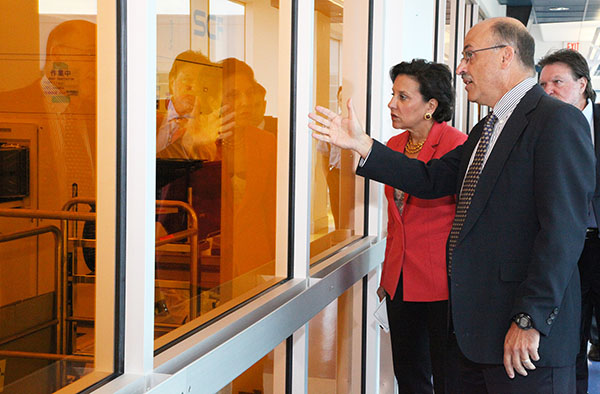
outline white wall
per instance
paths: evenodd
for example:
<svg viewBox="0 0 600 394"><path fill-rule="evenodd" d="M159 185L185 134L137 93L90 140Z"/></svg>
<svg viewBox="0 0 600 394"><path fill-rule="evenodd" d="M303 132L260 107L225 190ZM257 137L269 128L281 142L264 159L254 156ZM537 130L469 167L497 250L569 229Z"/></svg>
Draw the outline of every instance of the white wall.
<svg viewBox="0 0 600 394"><path fill-rule="evenodd" d="M483 13L487 18L503 16L506 16L506 5L500 5L497 0L476 0L473 2L478 3L479 7Z"/></svg>
<svg viewBox="0 0 600 394"><path fill-rule="evenodd" d="M384 15L384 45L382 70L373 69L374 78L383 78L381 92L383 96L380 115L382 128L381 133L382 140L386 141L400 131L392 129L389 111L387 104L391 96L392 82L389 77L389 69L394 65L403 61L409 61L415 58L421 58L429 60L433 59L435 23L435 1L431 0L425 1L403 0L386 0Z"/></svg>
<svg viewBox="0 0 600 394"><path fill-rule="evenodd" d="M246 62L253 68L256 80L266 89L267 93L266 99L267 103L266 112L266 116L273 116L277 117L278 113L277 102L278 104L278 83L277 64L279 56L278 52L279 46L279 10L271 5L271 0L255 0L246 4L247 15L246 16Z"/></svg>

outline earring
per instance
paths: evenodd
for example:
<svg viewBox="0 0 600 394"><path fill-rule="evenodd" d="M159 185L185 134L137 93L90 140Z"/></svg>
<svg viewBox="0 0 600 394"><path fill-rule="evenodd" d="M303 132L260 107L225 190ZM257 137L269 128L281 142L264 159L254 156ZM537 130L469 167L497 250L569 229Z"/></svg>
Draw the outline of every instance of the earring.
<svg viewBox="0 0 600 394"><path fill-rule="evenodd" d="M426 120L430 120L432 118L432 114L428 112L426 114L425 112L424 119Z"/></svg>

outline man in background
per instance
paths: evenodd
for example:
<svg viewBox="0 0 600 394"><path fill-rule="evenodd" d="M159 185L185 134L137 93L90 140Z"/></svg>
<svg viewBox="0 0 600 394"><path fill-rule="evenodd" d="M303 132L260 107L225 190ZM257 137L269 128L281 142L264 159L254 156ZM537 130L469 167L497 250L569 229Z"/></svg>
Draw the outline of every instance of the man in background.
<svg viewBox="0 0 600 394"><path fill-rule="evenodd" d="M600 157L600 152L597 146L596 142L600 135L600 107L594 103L596 95L592 87L589 71L589 67L585 59L579 52L568 49L563 49L552 53L541 59L539 63L541 70L539 82L547 94L575 106L582 111L589 124L592 141L595 147L596 163ZM576 362L576 376L577 394L587 393L588 385L587 344L590 339L590 328L593 314L597 321L600 315L600 239L598 235L598 223L600 219L600 184L598 180L599 172L597 167L595 192L590 205L584 249L578 262L578 266L581 278L582 308L581 335L581 343Z"/></svg>

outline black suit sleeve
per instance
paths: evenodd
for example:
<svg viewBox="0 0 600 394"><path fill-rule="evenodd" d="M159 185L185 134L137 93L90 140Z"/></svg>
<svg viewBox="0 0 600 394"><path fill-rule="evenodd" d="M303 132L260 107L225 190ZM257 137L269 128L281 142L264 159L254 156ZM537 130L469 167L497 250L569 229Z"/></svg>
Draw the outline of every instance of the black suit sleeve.
<svg viewBox="0 0 600 394"><path fill-rule="evenodd" d="M518 287L512 313L526 312L531 315L536 329L545 335L549 334L554 320L559 313L566 290L576 274L578 259L584 243L589 202L595 185L595 165L588 123L579 110L571 106L561 106L560 110L545 114L537 128L539 132L534 147L534 196L536 215L539 221L539 230L536 236L526 279Z"/></svg>
<svg viewBox="0 0 600 394"><path fill-rule="evenodd" d="M391 186L422 199L434 199L457 193L457 177L459 163L463 149L462 144L439 159L432 159L427 164L419 160L406 157L403 153L397 152L374 140L373 146L368 159L362 167L358 167L356 173L360 175Z"/></svg>

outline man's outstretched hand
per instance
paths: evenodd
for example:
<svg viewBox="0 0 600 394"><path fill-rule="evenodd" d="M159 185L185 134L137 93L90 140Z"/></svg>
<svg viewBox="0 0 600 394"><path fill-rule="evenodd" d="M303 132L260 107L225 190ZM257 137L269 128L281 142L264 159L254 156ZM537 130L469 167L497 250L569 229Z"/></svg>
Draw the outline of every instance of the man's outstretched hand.
<svg viewBox="0 0 600 394"><path fill-rule="evenodd" d="M348 117L346 118L326 108L319 106L315 107L315 112L309 114L309 118L315 122L308 125L313 130L312 137L318 140L330 143L343 149L350 149L356 152L365 158L370 151L373 143L372 139L366 134L358 121L351 99L347 101L348 113Z"/></svg>

